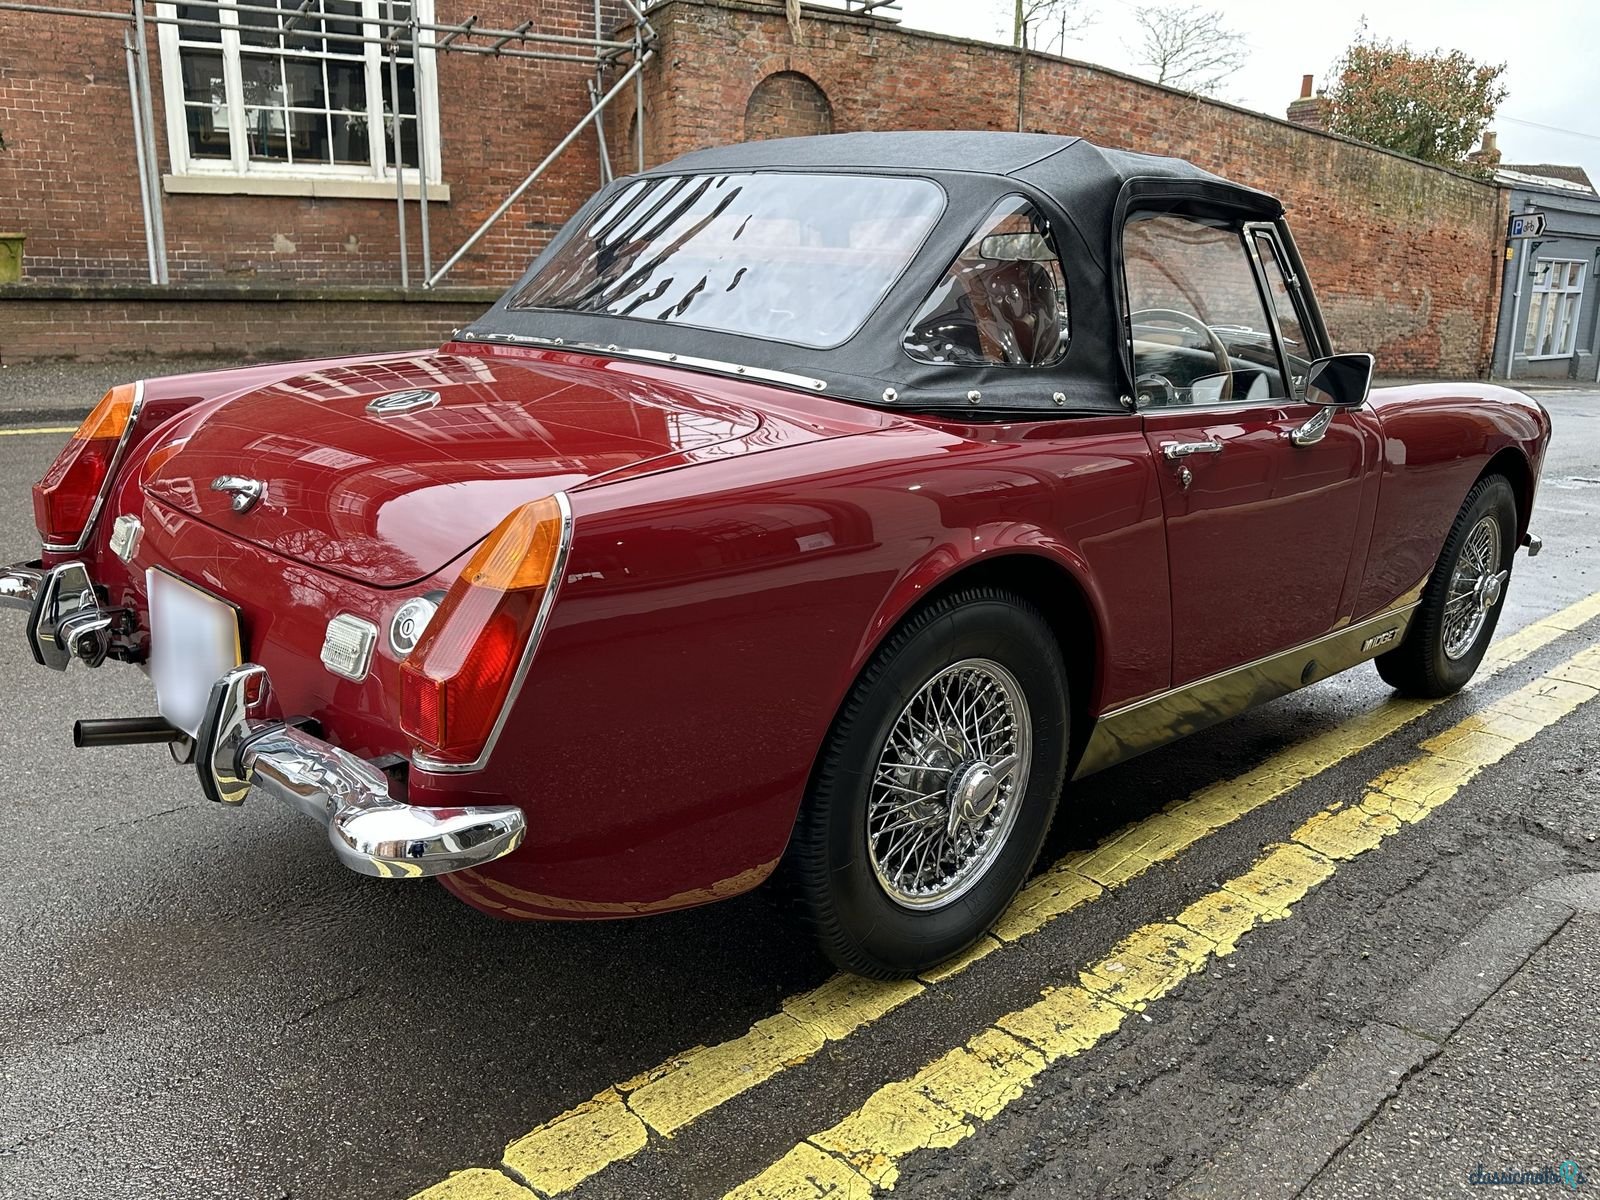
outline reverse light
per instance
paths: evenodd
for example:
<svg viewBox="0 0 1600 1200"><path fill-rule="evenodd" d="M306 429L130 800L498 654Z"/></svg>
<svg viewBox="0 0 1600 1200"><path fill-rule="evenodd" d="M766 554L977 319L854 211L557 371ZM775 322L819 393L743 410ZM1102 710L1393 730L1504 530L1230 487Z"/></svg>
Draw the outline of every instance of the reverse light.
<svg viewBox="0 0 1600 1200"><path fill-rule="evenodd" d="M452 586L409 657L401 665L402 694L401 726L423 756L438 763L464 767L476 764L487 752L506 703L528 660L558 582L568 543L571 516L564 495L558 494L523 505L509 514L483 542Z"/></svg>
<svg viewBox="0 0 1600 1200"><path fill-rule="evenodd" d="M142 383L114 386L87 416L44 477L32 488L36 526L47 550L80 551L87 541L127 441L142 400Z"/></svg>

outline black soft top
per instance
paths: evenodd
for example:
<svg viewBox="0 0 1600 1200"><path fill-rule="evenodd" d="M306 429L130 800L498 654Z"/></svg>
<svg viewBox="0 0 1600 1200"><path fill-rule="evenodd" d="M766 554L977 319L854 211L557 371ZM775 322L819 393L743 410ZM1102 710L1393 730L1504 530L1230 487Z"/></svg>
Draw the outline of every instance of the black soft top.
<svg viewBox="0 0 1600 1200"><path fill-rule="evenodd" d="M464 333L462 339L546 342L694 358L801 377L820 394L906 407L1097 412L1123 411L1120 397L1132 392L1118 269L1122 228L1129 210L1182 211L1277 222L1284 211L1276 197L1211 174L1182 159L1102 148L1074 136L976 131L841 134L750 142L691 152L643 173L646 177L764 171L912 175L938 182L948 196L945 210L900 281L853 338L829 350L675 324L580 312L507 309L508 300L626 179L619 179L584 206L510 291ZM1053 367L966 366L915 362L901 350L901 336L920 305L996 201L1018 192L1037 202L1061 233L1057 240L1068 284L1070 339L1065 360Z"/></svg>

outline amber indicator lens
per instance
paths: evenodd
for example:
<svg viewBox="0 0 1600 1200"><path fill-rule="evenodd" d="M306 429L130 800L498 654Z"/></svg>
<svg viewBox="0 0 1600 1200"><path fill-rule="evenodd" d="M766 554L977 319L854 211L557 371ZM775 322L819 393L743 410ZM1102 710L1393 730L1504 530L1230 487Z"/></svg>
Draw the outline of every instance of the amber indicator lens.
<svg viewBox="0 0 1600 1200"><path fill-rule="evenodd" d="M46 545L65 546L76 544L84 534L108 480L112 463L130 425L136 394L135 385L120 385L107 392L92 412L87 416L47 473L32 489L37 529Z"/></svg>
<svg viewBox="0 0 1600 1200"><path fill-rule="evenodd" d="M402 728L421 751L443 762L473 762L485 747L501 712L525 652L559 556L563 526L562 508L553 496L521 506L506 517L477 550L452 586L412 653L402 664Z"/></svg>

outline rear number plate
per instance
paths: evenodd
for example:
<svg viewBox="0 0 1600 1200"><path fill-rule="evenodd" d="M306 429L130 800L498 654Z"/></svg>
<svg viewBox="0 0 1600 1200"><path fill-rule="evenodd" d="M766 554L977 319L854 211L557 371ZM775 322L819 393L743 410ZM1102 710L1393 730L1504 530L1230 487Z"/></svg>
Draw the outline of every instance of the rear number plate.
<svg viewBox="0 0 1600 1200"><path fill-rule="evenodd" d="M146 576L151 631L150 674L156 688L158 712L173 725L193 736L198 734L213 682L241 663L238 610L164 571L149 569Z"/></svg>

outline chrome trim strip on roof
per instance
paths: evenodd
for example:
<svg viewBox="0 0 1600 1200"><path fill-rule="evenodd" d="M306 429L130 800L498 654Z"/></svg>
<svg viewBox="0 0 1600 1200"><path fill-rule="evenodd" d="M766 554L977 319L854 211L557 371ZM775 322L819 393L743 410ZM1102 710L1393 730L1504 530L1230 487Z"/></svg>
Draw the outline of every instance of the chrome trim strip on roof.
<svg viewBox="0 0 1600 1200"><path fill-rule="evenodd" d="M527 345L623 357L746 378L819 392L826 390L827 381L797 374L717 360L666 352L608 344L569 342L564 339L504 333L479 334L467 331L460 334L457 340Z"/></svg>

